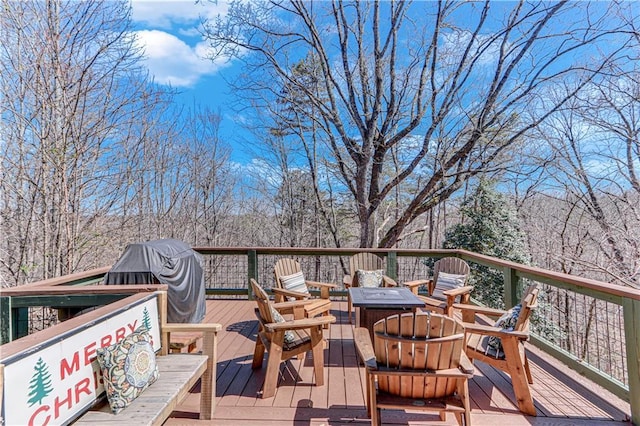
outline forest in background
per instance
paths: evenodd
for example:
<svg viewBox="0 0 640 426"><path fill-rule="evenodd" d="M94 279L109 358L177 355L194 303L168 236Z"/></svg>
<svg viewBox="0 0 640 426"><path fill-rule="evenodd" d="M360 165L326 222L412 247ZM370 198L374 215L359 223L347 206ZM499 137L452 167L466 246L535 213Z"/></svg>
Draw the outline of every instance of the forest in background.
<svg viewBox="0 0 640 426"><path fill-rule="evenodd" d="M230 161L231 149L243 142L220 139L221 113L203 107L177 108L173 89L155 84L140 64L142 54L133 37L127 1L3 1L0 13L0 155L0 286L8 287L106 265L115 261L128 242L174 237L195 246L364 247L441 248L458 224L487 224L485 229L467 227L465 233L481 235L488 246L493 238L506 238L490 231L509 229L508 235L522 238L522 258L539 267L634 287L640 286L640 19L631 2L265 2L233 3L225 19L204 23L203 30L218 53L244 62L246 73L235 84L239 98L252 109L253 160L243 165ZM483 210L486 190L498 197L497 209Z"/></svg>

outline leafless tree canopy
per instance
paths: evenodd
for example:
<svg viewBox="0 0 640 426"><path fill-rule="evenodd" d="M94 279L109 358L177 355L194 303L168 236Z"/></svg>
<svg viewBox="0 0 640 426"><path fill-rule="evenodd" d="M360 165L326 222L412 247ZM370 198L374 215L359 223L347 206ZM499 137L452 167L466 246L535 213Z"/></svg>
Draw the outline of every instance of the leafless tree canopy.
<svg viewBox="0 0 640 426"><path fill-rule="evenodd" d="M389 247L397 243L416 219L455 193L469 177L502 167L513 145L560 108L614 61L626 54L631 37L620 32L622 24L608 17L606 8L566 2L475 3L463 2L342 2L265 1L233 4L228 19L209 23L207 36L220 53L234 55L247 62L249 82L243 85L253 93L268 92L263 98L288 103L300 121L287 125L321 134L322 154L334 166L328 179L337 178L350 194L360 228L360 245ZM560 97L547 96L560 85L564 90ZM602 53L595 62L592 53L596 47ZM401 201L396 197L396 190L406 195Z"/></svg>
<svg viewBox="0 0 640 426"><path fill-rule="evenodd" d="M204 110L182 112L172 107L172 93L150 83L140 63L141 53L135 42L129 19L130 4L122 1L3 1L0 13L0 97L2 101L0 206L0 268L3 286L62 275L101 264L121 251L126 243L137 240L173 236L210 244L216 243L217 219L228 206L226 201L233 174L223 172L228 153L217 137L219 114ZM190 224L178 230L171 226L173 222Z"/></svg>

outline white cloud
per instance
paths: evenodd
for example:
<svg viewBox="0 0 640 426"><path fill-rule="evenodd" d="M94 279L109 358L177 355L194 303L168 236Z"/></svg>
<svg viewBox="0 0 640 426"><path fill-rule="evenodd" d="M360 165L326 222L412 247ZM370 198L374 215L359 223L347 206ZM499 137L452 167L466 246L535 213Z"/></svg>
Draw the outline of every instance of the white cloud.
<svg viewBox="0 0 640 426"><path fill-rule="evenodd" d="M132 0L132 18L134 22L143 23L154 28L170 29L174 25L187 25L185 24L197 25L200 21L201 17L212 19L219 15L225 15L228 9L228 4L224 1L215 2L206 0L196 3L196 0Z"/></svg>
<svg viewBox="0 0 640 426"><path fill-rule="evenodd" d="M229 63L223 58L216 62L207 58L209 48L204 41L192 47L174 35L158 30L143 30L135 32L145 55L144 63L158 84L170 84L175 87L189 87L194 85L202 75L213 74Z"/></svg>
<svg viewBox="0 0 640 426"><path fill-rule="evenodd" d="M144 64L154 78L155 82L161 84L170 84L175 87L193 87L201 77L214 74L223 67L229 65L228 58L218 58L214 61L211 60L210 48L199 32L202 18L213 18L219 15L226 15L228 4L222 1L216 2L204 0L196 4L195 0L131 0L132 18L140 29L136 33L138 42L145 53Z"/></svg>

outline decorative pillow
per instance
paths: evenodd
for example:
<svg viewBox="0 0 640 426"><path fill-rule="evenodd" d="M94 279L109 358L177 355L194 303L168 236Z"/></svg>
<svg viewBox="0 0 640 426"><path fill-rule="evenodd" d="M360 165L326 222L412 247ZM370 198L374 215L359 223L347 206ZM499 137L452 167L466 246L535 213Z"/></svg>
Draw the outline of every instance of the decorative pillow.
<svg viewBox="0 0 640 426"><path fill-rule="evenodd" d="M455 289L463 286L466 281L466 275L451 274L443 272L439 272L438 277L432 297L442 300L447 299L443 292L449 290Z"/></svg>
<svg viewBox="0 0 640 426"><path fill-rule="evenodd" d="M285 276L280 277L281 283L285 290L293 291L307 295L310 294L307 286L305 282L304 276L302 272L298 272L293 274ZM289 300L295 300L295 297L289 297Z"/></svg>
<svg viewBox="0 0 640 426"><path fill-rule="evenodd" d="M518 304L506 312L495 322L494 326L502 329L506 331L513 331L518 320L519 315L522 305ZM494 348L497 351L502 351L502 346L501 339L496 336L489 336L487 343L490 347Z"/></svg>
<svg viewBox="0 0 640 426"><path fill-rule="evenodd" d="M277 323L282 323L286 322L283 316L272 306L270 306L273 320ZM295 335L292 331L288 330L284 332L284 342L287 343L293 343L296 339Z"/></svg>
<svg viewBox="0 0 640 426"><path fill-rule="evenodd" d="M97 349L97 357L102 373L107 397L111 408L114 414L119 413L141 394L147 387L158 379L158 370L155 355L151 341L151 337L145 327L140 327L119 342L109 346Z"/></svg>
<svg viewBox="0 0 640 426"><path fill-rule="evenodd" d="M376 288L381 286L383 281L383 269L367 271L358 269L356 272L358 284L361 287L365 287Z"/></svg>

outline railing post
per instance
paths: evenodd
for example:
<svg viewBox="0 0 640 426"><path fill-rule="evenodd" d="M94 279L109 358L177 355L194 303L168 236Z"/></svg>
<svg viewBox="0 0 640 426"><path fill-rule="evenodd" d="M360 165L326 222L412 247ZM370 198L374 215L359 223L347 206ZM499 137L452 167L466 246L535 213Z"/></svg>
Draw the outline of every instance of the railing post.
<svg viewBox="0 0 640 426"><path fill-rule="evenodd" d="M12 340L18 339L25 336L29 335L29 308L25 307L11 309L12 323Z"/></svg>
<svg viewBox="0 0 640 426"><path fill-rule="evenodd" d="M248 280L252 278L259 282L258 279L258 265L257 250L249 250L247 254L248 258L247 265L248 263L247 293L249 301L254 299L251 289L251 287Z"/></svg>
<svg viewBox="0 0 640 426"><path fill-rule="evenodd" d="M13 337L13 331L14 325L12 321L11 297L0 297L0 325L1 323L0 332L0 345L7 343L11 341Z"/></svg>
<svg viewBox="0 0 640 426"><path fill-rule="evenodd" d="M622 304L623 310L625 337L626 347L627 369L630 409L631 407L631 421L633 425L640 425L640 334L638 331L638 324L640 324L640 301L629 298L623 298Z"/></svg>
<svg viewBox="0 0 640 426"><path fill-rule="evenodd" d="M394 251L389 251L391 252L387 252L387 258L386 265L387 269L386 274L387 275L392 278L392 279L397 280L398 265L397 264L397 253Z"/></svg>
<svg viewBox="0 0 640 426"><path fill-rule="evenodd" d="M506 308L510 308L514 306L518 303L518 297L517 292L519 281L519 277L516 272L516 271L509 267L503 267L504 283L504 302Z"/></svg>

